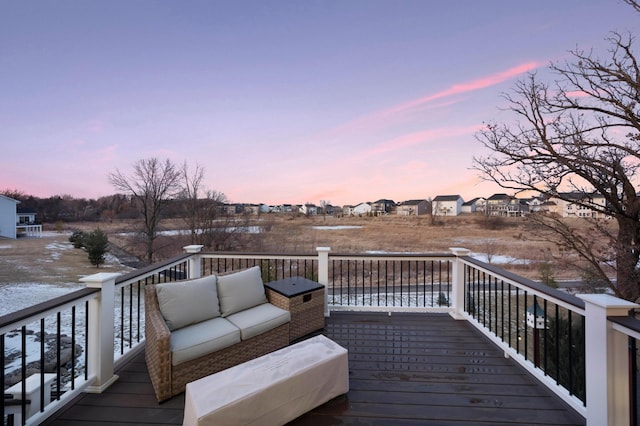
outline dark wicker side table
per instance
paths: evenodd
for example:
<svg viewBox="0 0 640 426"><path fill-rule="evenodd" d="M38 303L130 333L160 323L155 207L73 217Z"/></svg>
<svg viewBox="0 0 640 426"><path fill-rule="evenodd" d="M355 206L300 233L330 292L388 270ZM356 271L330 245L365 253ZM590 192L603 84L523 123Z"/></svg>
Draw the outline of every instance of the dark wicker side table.
<svg viewBox="0 0 640 426"><path fill-rule="evenodd" d="M290 330L290 341L294 340L318 330L324 328L324 286L316 282L303 277L292 277L270 282L265 284L267 296L269 301L276 306L289 311L291 315Z"/></svg>

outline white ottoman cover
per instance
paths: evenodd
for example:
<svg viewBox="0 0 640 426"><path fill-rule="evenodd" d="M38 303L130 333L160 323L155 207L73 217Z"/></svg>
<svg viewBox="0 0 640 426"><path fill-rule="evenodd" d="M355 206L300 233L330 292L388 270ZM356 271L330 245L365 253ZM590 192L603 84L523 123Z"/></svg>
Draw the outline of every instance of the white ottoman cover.
<svg viewBox="0 0 640 426"><path fill-rule="evenodd" d="M347 350L324 336L320 335L190 383L186 387L185 408L183 425L282 425L337 396L348 392L349 388Z"/></svg>

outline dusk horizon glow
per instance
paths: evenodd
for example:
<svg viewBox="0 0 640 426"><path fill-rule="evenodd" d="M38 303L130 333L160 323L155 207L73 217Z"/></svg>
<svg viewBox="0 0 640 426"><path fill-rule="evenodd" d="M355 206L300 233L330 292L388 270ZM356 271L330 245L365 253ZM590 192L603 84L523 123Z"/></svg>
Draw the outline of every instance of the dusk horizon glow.
<svg viewBox="0 0 640 426"><path fill-rule="evenodd" d="M154 157L205 167L206 187L225 194L230 202L277 204L319 203L322 199L338 206L390 198L396 202L459 194L466 200L508 190L481 180L472 167L472 157L487 154L474 136L485 122L511 122L502 96L531 71L550 83L555 77L547 66L570 59L569 51L579 48L606 58L610 31L639 33L640 16L620 0L521 3L498 0L449 4L418 1L299 1L245 2L149 1L79 2L64 0L58 2L6 3L0 16L0 190L16 190L42 198L67 194L77 198L97 198L117 193L107 176L118 169L128 175L135 160Z"/></svg>

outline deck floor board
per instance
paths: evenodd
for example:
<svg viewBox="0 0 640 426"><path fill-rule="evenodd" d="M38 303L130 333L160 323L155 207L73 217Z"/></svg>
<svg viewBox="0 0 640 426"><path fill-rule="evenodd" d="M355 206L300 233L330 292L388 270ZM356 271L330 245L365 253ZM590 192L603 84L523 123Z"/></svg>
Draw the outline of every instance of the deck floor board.
<svg viewBox="0 0 640 426"><path fill-rule="evenodd" d="M340 425L437 425L442 426L483 425L585 425L584 419L511 360L504 357L503 352L465 321L456 321L446 314L395 314L333 312L326 322L324 334L349 350L350 390L347 395L340 396L294 420L289 426ZM104 393L83 395L44 424L55 426L70 425L181 425L183 416L184 394L161 404L156 402L146 369L143 355L139 355L117 372L121 378Z"/></svg>

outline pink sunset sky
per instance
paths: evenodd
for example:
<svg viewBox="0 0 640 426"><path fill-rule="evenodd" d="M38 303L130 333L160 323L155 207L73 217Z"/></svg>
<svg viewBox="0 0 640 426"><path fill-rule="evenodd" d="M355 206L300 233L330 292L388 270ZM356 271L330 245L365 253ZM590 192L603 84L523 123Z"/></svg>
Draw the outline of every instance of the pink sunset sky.
<svg viewBox="0 0 640 426"><path fill-rule="evenodd" d="M339 205L389 198L397 202L459 193L465 200L504 191L481 180L472 168L472 156L486 154L474 137L484 121L510 121L501 95L532 70L552 82L548 64L569 59L568 51L577 47L605 56L609 30L639 32L640 16L620 0L543 0L536 2L502 0L446 2L353 0L329 1L71 1L5 2L0 18L0 190L17 190L40 197L69 194L75 197L95 198L116 193L107 176L117 168L126 173L137 159L155 157L204 166L207 188L225 193L230 202L279 204L327 201Z"/></svg>

